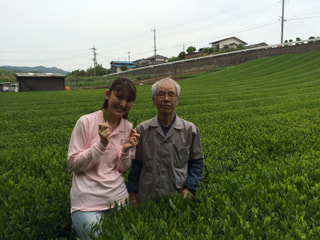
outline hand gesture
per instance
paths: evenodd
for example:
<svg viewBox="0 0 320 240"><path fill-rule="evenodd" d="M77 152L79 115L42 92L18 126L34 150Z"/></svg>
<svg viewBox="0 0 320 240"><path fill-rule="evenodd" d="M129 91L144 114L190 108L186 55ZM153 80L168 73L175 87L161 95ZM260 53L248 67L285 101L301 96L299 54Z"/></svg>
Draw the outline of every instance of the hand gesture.
<svg viewBox="0 0 320 240"><path fill-rule="evenodd" d="M105 147L107 146L109 142L109 138L111 131L109 124L106 122L104 123L100 123L99 126L99 132L100 140L101 144Z"/></svg>
<svg viewBox="0 0 320 240"><path fill-rule="evenodd" d="M125 141L123 145L123 152L126 152L131 148L135 147L138 143L139 142L140 134L139 134L133 129L131 129L131 131L129 135Z"/></svg>

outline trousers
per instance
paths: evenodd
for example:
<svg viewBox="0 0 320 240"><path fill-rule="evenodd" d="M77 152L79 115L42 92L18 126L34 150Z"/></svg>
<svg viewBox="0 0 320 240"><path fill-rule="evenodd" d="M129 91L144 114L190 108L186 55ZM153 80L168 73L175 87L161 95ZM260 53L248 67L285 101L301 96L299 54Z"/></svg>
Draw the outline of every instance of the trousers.
<svg viewBox="0 0 320 240"><path fill-rule="evenodd" d="M102 218L107 216L112 218L113 210L114 212L115 208L111 208L103 211L90 212L80 211L76 211L71 214L72 223L74 228L77 235L81 240L84 239L90 239L90 233L92 233L95 237L99 235L102 231L101 230L101 226ZM120 208L124 206L122 205L123 206L118 206L116 210L120 210ZM93 227L96 224L98 224L96 228L94 230Z"/></svg>

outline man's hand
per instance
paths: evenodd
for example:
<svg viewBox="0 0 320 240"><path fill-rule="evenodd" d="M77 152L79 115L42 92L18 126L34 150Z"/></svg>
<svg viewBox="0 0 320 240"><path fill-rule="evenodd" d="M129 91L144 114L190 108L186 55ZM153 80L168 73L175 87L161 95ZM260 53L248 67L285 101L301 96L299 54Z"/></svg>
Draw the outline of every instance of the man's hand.
<svg viewBox="0 0 320 240"><path fill-rule="evenodd" d="M192 195L192 194L190 190L186 188L184 190L183 188L182 194L181 192L182 196L183 199L187 198L187 197L189 194L191 199Z"/></svg>
<svg viewBox="0 0 320 240"><path fill-rule="evenodd" d="M130 205L134 207L136 207L138 204L137 200L136 195L135 193L130 193Z"/></svg>

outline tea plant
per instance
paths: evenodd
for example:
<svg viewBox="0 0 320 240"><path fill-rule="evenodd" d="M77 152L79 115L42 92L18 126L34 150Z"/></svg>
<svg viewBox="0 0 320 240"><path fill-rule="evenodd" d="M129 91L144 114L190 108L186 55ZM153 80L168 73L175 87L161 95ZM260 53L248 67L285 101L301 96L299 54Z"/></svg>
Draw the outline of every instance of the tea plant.
<svg viewBox="0 0 320 240"><path fill-rule="evenodd" d="M320 239L320 188L319 184L320 174L320 65L318 52L305 53L258 59L241 65L200 74L196 77L178 82L182 88L177 113L180 117L193 122L199 127L205 159L203 181L194 198L184 201L177 195L167 197L156 203L141 204L136 208L124 208L114 214L113 219L104 218L102 239ZM91 90L6 93L0 94L0 182L1 186L0 205L0 239L76 239L71 225L69 192L71 185L72 173L66 166L69 139L75 123L81 115L98 110L104 101L104 89ZM129 115L129 120L135 125L156 115L156 110L151 101L151 86L137 86L137 98Z"/></svg>

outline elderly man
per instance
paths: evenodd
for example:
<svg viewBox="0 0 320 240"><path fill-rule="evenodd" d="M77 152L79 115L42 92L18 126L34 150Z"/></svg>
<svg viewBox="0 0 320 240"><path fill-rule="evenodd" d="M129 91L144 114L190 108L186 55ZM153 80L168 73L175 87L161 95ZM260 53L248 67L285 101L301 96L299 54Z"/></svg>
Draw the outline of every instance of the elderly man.
<svg viewBox="0 0 320 240"><path fill-rule="evenodd" d="M202 179L203 159L203 155L200 137L198 128L192 123L178 117L175 112L175 109L178 104L180 92L180 86L173 80L168 77L157 82L152 86L153 102L159 112L155 117L139 124L136 129L140 136L140 141L136 149L136 153L128 178L128 183L127 187L130 194L131 204L135 206L139 202L146 202L150 200L158 201L163 196L177 192L181 193L184 198L190 193L194 194L198 187Z"/></svg>

